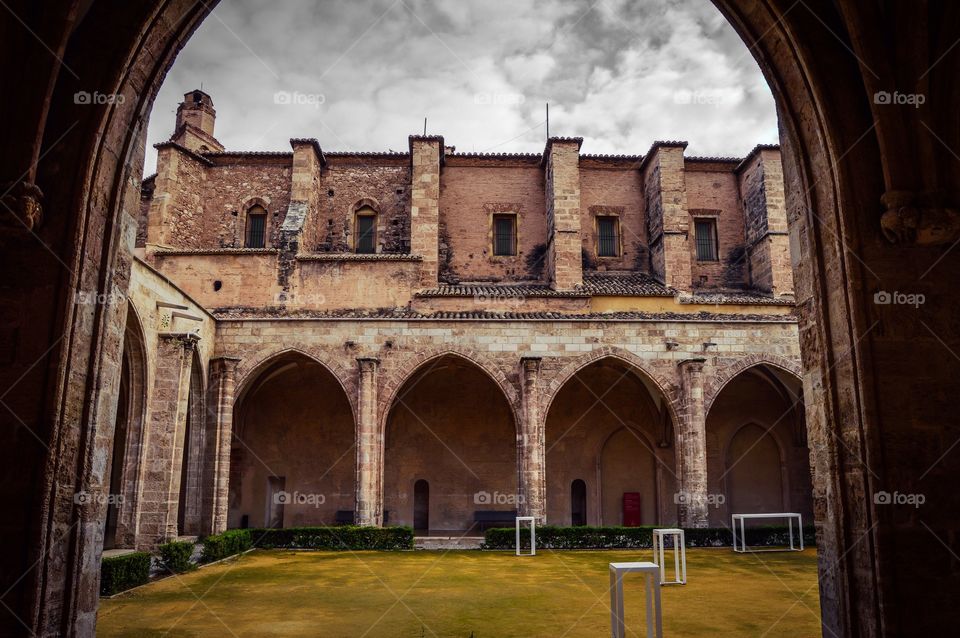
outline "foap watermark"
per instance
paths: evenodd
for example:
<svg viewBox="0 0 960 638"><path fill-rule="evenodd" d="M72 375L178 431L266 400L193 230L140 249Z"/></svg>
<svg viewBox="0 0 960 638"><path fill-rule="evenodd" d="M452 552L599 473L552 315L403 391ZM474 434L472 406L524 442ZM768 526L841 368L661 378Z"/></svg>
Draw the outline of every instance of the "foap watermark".
<svg viewBox="0 0 960 638"><path fill-rule="evenodd" d="M525 301L524 295L519 295L491 292L493 293L479 293L474 295L474 302L478 304L499 304L514 308L522 306Z"/></svg>
<svg viewBox="0 0 960 638"><path fill-rule="evenodd" d="M474 103L480 105L521 105L525 103L525 95L517 93L481 92L474 95Z"/></svg>
<svg viewBox="0 0 960 638"><path fill-rule="evenodd" d="M76 305L99 305L118 304L126 301L126 296L117 292L101 293L80 291L74 294L74 301Z"/></svg>
<svg viewBox="0 0 960 638"><path fill-rule="evenodd" d="M883 490L874 493L874 503L877 505L909 505L918 508L925 503L925 495L913 493L909 494L903 493L896 491L892 493Z"/></svg>
<svg viewBox="0 0 960 638"><path fill-rule="evenodd" d="M121 94L111 93L102 93L98 91L89 92L87 91L78 91L73 95L74 103L80 105L103 105L107 104L111 105L115 104L119 105L123 104L125 100L125 96Z"/></svg>
<svg viewBox="0 0 960 638"><path fill-rule="evenodd" d="M105 505L119 505L123 503L124 499L123 494L101 493L91 493L84 491L79 491L74 494L73 499L75 504L82 505L92 504Z"/></svg>
<svg viewBox="0 0 960 638"><path fill-rule="evenodd" d="M693 494L682 491L674 493L674 503L678 505L694 505L703 504L717 508L725 503L725 495L712 493L703 495L699 494Z"/></svg>
<svg viewBox="0 0 960 638"><path fill-rule="evenodd" d="M516 505L524 503L524 496L517 494L507 494L496 491L492 492L480 491L474 494L473 502L477 505Z"/></svg>
<svg viewBox="0 0 960 638"><path fill-rule="evenodd" d="M298 91L279 91L274 93L273 100L275 104L282 105L305 106L311 106L318 109L325 103L325 95L318 93L305 93Z"/></svg>
<svg viewBox="0 0 960 638"><path fill-rule="evenodd" d="M907 105L919 108L926 100L926 96L921 93L902 93L898 91L889 92L887 91L877 91L874 95L874 103L878 105Z"/></svg>
<svg viewBox="0 0 960 638"><path fill-rule="evenodd" d="M312 307L321 306L326 304L326 297L320 292L315 293L301 294L289 292L279 292L274 295L274 305L292 304L303 307Z"/></svg>
<svg viewBox="0 0 960 638"><path fill-rule="evenodd" d="M718 107L730 100L729 91L721 89L707 89L695 90L683 89L674 92L673 97L674 104L681 105L693 105Z"/></svg>
<svg viewBox="0 0 960 638"><path fill-rule="evenodd" d="M279 505L292 505L311 506L316 508L325 504L326 499L324 494L316 493L305 493L297 491L289 492L281 490L273 495L273 503Z"/></svg>
<svg viewBox="0 0 960 638"><path fill-rule="evenodd" d="M874 303L878 305L910 305L916 308L925 303L925 295L918 293L904 293L897 291L890 292L884 291L879 291L874 294Z"/></svg>

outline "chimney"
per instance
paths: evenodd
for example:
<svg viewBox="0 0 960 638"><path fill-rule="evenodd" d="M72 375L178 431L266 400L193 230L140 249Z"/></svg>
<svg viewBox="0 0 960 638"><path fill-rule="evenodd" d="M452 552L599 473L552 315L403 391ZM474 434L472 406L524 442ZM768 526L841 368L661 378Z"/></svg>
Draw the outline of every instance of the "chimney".
<svg viewBox="0 0 960 638"><path fill-rule="evenodd" d="M214 136L214 130L216 115L212 99L208 94L200 90L189 91L184 96L184 101L180 103L177 111L175 132L171 140L195 152L223 151L224 147Z"/></svg>
<svg viewBox="0 0 960 638"><path fill-rule="evenodd" d="M580 218L580 192L579 151L583 138L569 138L553 137L548 139L543 158L545 174L546 210L548 233L548 244L546 263L550 286L556 290L569 291L582 285L582 248Z"/></svg>

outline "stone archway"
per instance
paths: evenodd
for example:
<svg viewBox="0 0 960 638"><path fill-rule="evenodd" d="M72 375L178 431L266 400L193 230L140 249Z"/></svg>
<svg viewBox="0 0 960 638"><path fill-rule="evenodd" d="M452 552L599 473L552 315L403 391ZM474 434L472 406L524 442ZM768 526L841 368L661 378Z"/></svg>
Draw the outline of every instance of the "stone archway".
<svg viewBox="0 0 960 638"><path fill-rule="evenodd" d="M943 454L960 436L960 417L945 398L953 395L960 338L952 312L959 253L945 251L958 233L955 213L960 171L953 149L960 148L953 85L960 63L953 46L960 35L960 7L948 2L889 3L880 7L824 0L714 0L748 45L772 87L780 114L791 233L798 255L796 291L801 310L808 421L816 482L823 624L831 635L933 633L946 621L959 586L951 575L925 568L956 555L958 498L949 479L960 472L960 456ZM120 241L126 185L141 172L143 127L153 98L173 57L215 3L172 0L123 3L59 1L40 6L29 0L10 0L7 7L27 29L11 28L2 42L2 71L20 91L0 106L5 127L0 170L8 232L1 252L4 272L28 273L4 290L5 329L23 344L0 371L0 385L18 388L0 443L9 480L1 482L11 518L5 546L26 550L6 552L0 566L6 598L2 626L42 633L93 633L97 600L94 573L104 512L93 505L79 512L68 489L101 492L119 374L123 323L113 311L80 313L74 302L78 294L108 294L123 286L129 263ZM871 493L894 485L925 492L924 529L871 502ZM874 292L920 288L932 303L920 310L873 304ZM900 88L936 96L919 109L891 107L873 96ZM124 103L92 108L70 99L79 90L125 95ZM896 559L898 546L917 547L917 533L926 541L909 564ZM936 398L923 404L899 401L905 390ZM918 430L929 434L927 446L906 445ZM30 306L29 323L15 315Z"/></svg>

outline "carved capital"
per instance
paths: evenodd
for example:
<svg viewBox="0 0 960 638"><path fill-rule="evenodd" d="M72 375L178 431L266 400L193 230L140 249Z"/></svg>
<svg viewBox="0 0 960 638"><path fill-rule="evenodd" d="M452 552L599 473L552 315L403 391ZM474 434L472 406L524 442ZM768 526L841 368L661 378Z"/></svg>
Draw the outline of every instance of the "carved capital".
<svg viewBox="0 0 960 638"><path fill-rule="evenodd" d="M41 223L43 214L41 201L43 197L41 190L33 183L21 180L17 182L10 182L0 185L0 192L5 193L2 198L2 207L4 214L0 216L0 224L4 227L22 230L34 231Z"/></svg>
<svg viewBox="0 0 960 638"><path fill-rule="evenodd" d="M888 191L880 198L885 210L881 218L881 229L887 241L896 244L938 245L952 243L960 238L960 208L954 204L956 200L941 192Z"/></svg>

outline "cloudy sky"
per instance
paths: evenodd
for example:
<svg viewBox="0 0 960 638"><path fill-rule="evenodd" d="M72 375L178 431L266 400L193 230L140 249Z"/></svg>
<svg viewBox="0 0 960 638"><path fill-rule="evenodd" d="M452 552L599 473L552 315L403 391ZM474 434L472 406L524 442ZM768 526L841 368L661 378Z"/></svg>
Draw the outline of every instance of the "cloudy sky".
<svg viewBox="0 0 960 638"><path fill-rule="evenodd" d="M544 104L550 102L550 134L585 137L583 152L642 154L656 138L689 140L688 154L741 156L758 143L777 142L777 122L771 93L745 45L708 0L224 0L183 49L158 96L150 123L146 174L153 172L156 156L151 144L168 139L173 130L176 107L184 93L201 85L213 98L217 111L216 137L230 150L289 150L290 137L316 137L325 150L406 150L408 134L422 132L424 116L430 134L440 134L460 151L540 152L545 138Z"/></svg>

